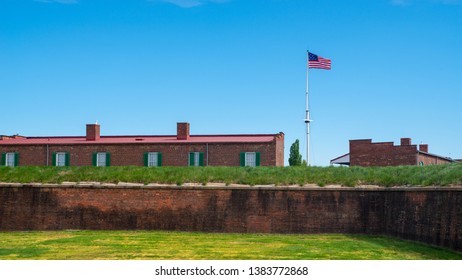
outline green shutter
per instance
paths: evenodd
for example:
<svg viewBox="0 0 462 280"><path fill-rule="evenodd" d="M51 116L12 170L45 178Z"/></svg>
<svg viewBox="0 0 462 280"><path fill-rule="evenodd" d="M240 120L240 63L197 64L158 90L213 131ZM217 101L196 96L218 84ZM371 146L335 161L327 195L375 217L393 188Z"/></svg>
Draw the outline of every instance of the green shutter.
<svg viewBox="0 0 462 280"><path fill-rule="evenodd" d="M65 166L70 166L70 153L66 152L65 155Z"/></svg>
<svg viewBox="0 0 462 280"><path fill-rule="evenodd" d="M194 152L190 152L189 155L189 166L194 166Z"/></svg>
<svg viewBox="0 0 462 280"><path fill-rule="evenodd" d="M202 153L199 153L199 166L204 166L204 153L200 152Z"/></svg>
<svg viewBox="0 0 462 280"><path fill-rule="evenodd" d="M111 153L106 153L106 166L111 166Z"/></svg>
<svg viewBox="0 0 462 280"><path fill-rule="evenodd" d="M52 166L56 166L56 154L54 151L52 154Z"/></svg>
<svg viewBox="0 0 462 280"><path fill-rule="evenodd" d="M158 156L157 161L158 159L158 166L162 166L162 153L159 152L157 156Z"/></svg>
<svg viewBox="0 0 462 280"><path fill-rule="evenodd" d="M93 153L92 156L92 164L93 166L97 166L97 153Z"/></svg>
<svg viewBox="0 0 462 280"><path fill-rule="evenodd" d="M1 165L4 166L6 165L6 154L4 151L2 154L1 161Z"/></svg>
<svg viewBox="0 0 462 280"><path fill-rule="evenodd" d="M256 166L260 166L260 153L258 152L256 152Z"/></svg>
<svg viewBox="0 0 462 280"><path fill-rule="evenodd" d="M240 155L240 166L243 166L241 167L245 166L245 152L241 152Z"/></svg>
<svg viewBox="0 0 462 280"><path fill-rule="evenodd" d="M150 153L146 152L144 154L144 166L147 167L148 165L148 160L149 154Z"/></svg>
<svg viewBox="0 0 462 280"><path fill-rule="evenodd" d="M19 164L19 153L14 153L14 166L18 166Z"/></svg>

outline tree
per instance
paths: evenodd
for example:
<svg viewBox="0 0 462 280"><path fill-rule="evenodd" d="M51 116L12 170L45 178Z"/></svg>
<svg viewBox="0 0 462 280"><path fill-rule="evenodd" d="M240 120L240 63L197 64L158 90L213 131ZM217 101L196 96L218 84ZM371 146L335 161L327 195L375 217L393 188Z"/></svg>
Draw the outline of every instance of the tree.
<svg viewBox="0 0 462 280"><path fill-rule="evenodd" d="M296 141L292 144L290 148L289 165L292 166L301 166L302 164L302 156L299 151L299 141L297 138Z"/></svg>

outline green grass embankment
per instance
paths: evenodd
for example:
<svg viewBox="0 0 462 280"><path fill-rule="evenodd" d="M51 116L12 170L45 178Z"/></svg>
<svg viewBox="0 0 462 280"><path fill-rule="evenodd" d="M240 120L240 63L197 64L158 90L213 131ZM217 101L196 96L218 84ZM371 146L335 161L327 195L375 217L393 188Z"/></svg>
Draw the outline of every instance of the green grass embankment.
<svg viewBox="0 0 462 280"><path fill-rule="evenodd" d="M254 168L234 167L167 167L153 168L128 166L128 167L45 167L34 166L26 167L0 167L0 182L37 183L85 182L86 181L108 183L130 182L147 184L152 183L163 183L180 185L184 183L197 183L205 185L209 183L241 184L252 185L298 185L315 184L320 186L331 185L339 185L352 187L360 185L376 185L388 187L393 186L439 186L462 185L462 163L454 164L426 166L370 167L366 168L362 167L261 167Z"/></svg>

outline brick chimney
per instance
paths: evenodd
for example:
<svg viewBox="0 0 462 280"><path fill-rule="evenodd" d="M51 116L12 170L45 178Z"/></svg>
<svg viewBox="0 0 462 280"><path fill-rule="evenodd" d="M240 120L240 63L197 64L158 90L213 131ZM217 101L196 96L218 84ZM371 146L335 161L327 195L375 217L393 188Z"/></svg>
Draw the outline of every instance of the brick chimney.
<svg viewBox="0 0 462 280"><path fill-rule="evenodd" d="M186 122L184 123L177 123L177 140L188 140L190 136L190 124Z"/></svg>
<svg viewBox="0 0 462 280"><path fill-rule="evenodd" d="M401 146L406 146L411 145L411 138L401 138Z"/></svg>
<svg viewBox="0 0 462 280"><path fill-rule="evenodd" d="M422 152L428 153L428 144L420 144L419 146L419 150Z"/></svg>
<svg viewBox="0 0 462 280"><path fill-rule="evenodd" d="M88 141L92 141L99 140L100 138L100 125L96 123L94 124L87 124L86 127L86 140Z"/></svg>

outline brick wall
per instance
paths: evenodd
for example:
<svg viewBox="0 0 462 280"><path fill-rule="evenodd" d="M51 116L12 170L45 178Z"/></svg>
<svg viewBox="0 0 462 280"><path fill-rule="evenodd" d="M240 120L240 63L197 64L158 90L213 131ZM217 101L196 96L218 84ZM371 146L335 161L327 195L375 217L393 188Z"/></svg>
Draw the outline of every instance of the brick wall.
<svg viewBox="0 0 462 280"><path fill-rule="evenodd" d="M462 210L460 206L462 202L462 189L453 191L449 190L437 191L427 191L423 190L409 191L392 191L387 193L384 203L384 233L390 235L449 248L458 251L462 251Z"/></svg>
<svg viewBox="0 0 462 280"><path fill-rule="evenodd" d="M443 158L432 155L431 154L419 153L417 159L418 157L418 164L429 165L434 165L447 164L452 162L452 161L444 159Z"/></svg>
<svg viewBox="0 0 462 280"><path fill-rule="evenodd" d="M0 146L0 153L4 153L15 152L19 153L19 165L46 165L47 157L47 153L46 146L38 145L32 145L28 146ZM51 155L50 153L49 158L50 166L51 164Z"/></svg>
<svg viewBox="0 0 462 280"><path fill-rule="evenodd" d="M417 165L417 146L409 144L396 146L391 142L372 143L370 139L366 140L350 140L350 166L386 166L409 165Z"/></svg>
<svg viewBox="0 0 462 280"><path fill-rule="evenodd" d="M243 188L231 187L214 188L200 187L112 187L52 186L46 187L10 186L2 185L0 189L0 231L23 230L98 229L104 230L127 229L143 229L219 232L310 233L343 233L386 234L445 247L462 251L462 200L462 188L360 189L341 188L335 189L268 187Z"/></svg>
<svg viewBox="0 0 462 280"><path fill-rule="evenodd" d="M428 144L420 144L418 149L416 145L411 145L411 138L401 138L400 145L395 146L393 142L384 142L372 143L371 139L359 140L350 140L350 166L387 166L410 165L430 165L451 163L452 161L440 156L428 154Z"/></svg>
<svg viewBox="0 0 462 280"><path fill-rule="evenodd" d="M47 157L48 159L48 166L52 164L52 154L56 152L68 152L70 155L70 166L79 166L92 165L92 154L96 152L107 152L111 153L111 166L125 166L130 165L139 166L143 166L144 162L144 152L161 152L163 157L163 166L188 166L188 152L204 152L204 164L207 164L207 154L208 156L208 165L215 166L240 166L240 152L260 152L261 158L261 166L284 166L284 137L282 133L274 142L260 143L242 143L180 144L104 144L68 145L48 145L48 147L43 145L18 145L0 146L0 153L5 152L19 152L19 165L25 166L38 165L47 165Z"/></svg>

